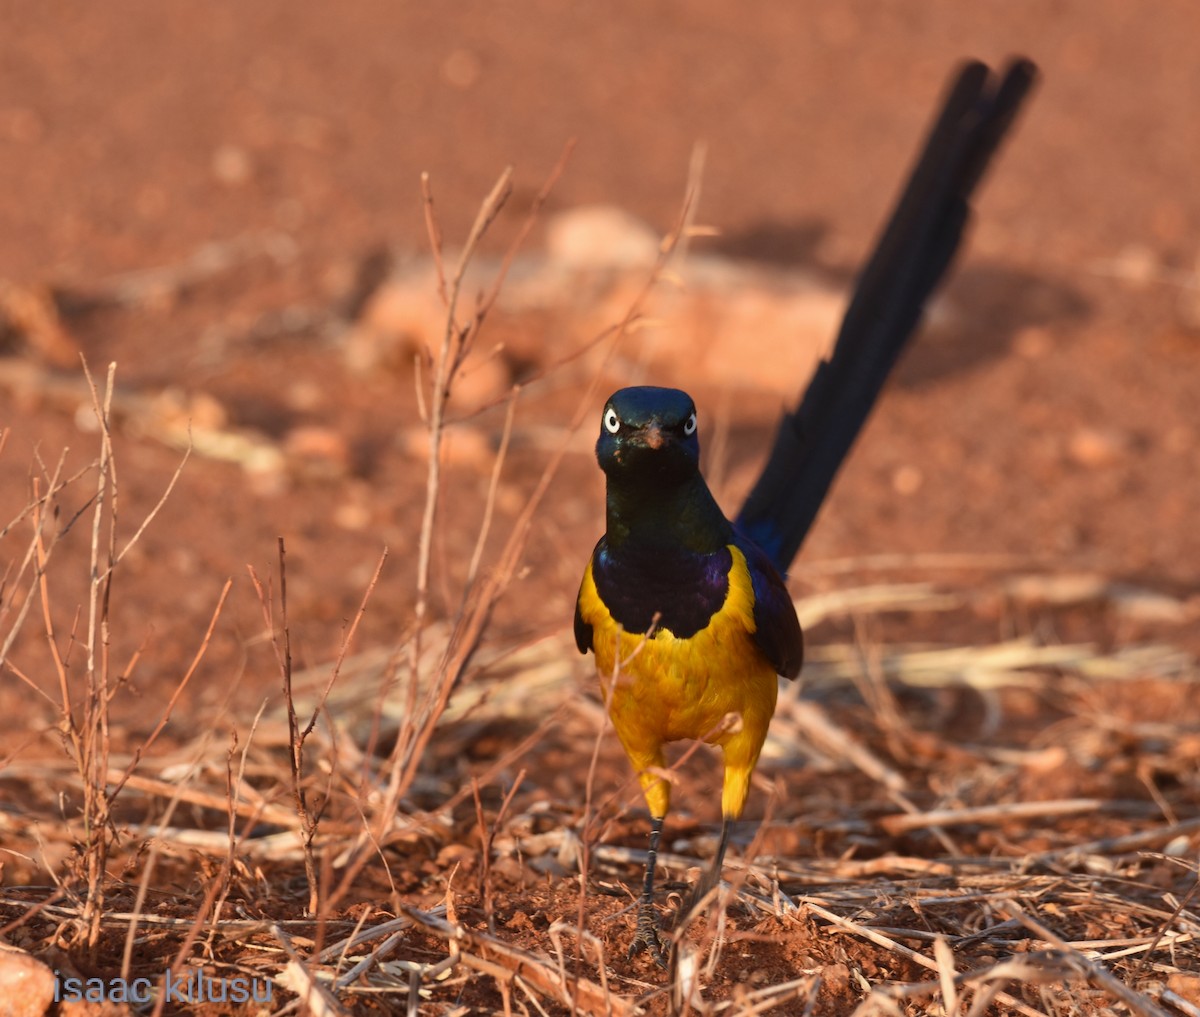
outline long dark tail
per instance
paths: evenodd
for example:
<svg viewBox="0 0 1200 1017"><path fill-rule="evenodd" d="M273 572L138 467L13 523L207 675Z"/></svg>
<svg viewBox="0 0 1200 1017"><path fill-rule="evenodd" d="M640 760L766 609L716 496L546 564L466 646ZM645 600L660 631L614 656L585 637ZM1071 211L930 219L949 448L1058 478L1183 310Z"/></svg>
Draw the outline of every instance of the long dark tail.
<svg viewBox="0 0 1200 1017"><path fill-rule="evenodd" d="M926 301L945 273L959 245L969 216L971 195L1036 78L1036 67L1025 59L1015 59L997 83L983 63L970 62L961 68L888 224L859 279L830 358L819 365L798 407L784 416L764 469L737 519L738 526L769 555L782 573L789 567L808 532L840 466L847 455L900 352L919 320Z"/></svg>

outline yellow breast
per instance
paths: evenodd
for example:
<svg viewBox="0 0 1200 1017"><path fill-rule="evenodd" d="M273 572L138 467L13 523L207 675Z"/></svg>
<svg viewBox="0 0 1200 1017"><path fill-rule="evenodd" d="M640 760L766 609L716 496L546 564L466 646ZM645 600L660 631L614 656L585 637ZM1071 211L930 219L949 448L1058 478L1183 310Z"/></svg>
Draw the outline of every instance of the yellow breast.
<svg viewBox="0 0 1200 1017"><path fill-rule="evenodd" d="M592 642L605 699L614 727L636 769L663 766L662 743L682 739L702 739L724 748L727 765L744 760L747 778L755 763L775 707L778 682L774 668L754 642L753 590L745 558L735 546L729 545L732 561L726 600L704 629L687 638L678 638L668 629L658 629L651 635L622 631L599 596L590 565L584 576L578 603L582 617L592 628ZM662 795L661 812L666 812L666 783L643 780L652 813L659 814L654 797ZM739 814L746 792L742 789L737 802L726 802L726 813Z"/></svg>

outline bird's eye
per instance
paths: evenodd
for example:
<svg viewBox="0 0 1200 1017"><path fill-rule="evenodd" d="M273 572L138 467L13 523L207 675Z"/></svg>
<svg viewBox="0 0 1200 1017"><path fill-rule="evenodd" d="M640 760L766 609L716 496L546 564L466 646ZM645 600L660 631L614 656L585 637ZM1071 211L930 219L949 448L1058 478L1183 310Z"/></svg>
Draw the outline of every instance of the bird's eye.
<svg viewBox="0 0 1200 1017"><path fill-rule="evenodd" d="M611 407L606 410L603 419L603 423L605 428L608 432L613 434L617 433L620 427L620 420L615 410Z"/></svg>
<svg viewBox="0 0 1200 1017"><path fill-rule="evenodd" d="M689 436L695 433L697 428L697 418L695 413L693 412L688 418L683 427L684 434Z"/></svg>

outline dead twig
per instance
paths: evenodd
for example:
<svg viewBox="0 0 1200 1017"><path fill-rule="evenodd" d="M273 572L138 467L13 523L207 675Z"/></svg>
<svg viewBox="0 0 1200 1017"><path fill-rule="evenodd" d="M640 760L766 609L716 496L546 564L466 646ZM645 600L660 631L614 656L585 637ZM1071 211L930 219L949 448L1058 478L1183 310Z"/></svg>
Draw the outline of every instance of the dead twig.
<svg viewBox="0 0 1200 1017"><path fill-rule="evenodd" d="M1002 910L1051 946L1060 951L1069 964L1087 978L1089 982L1101 988L1131 1008L1135 1013L1150 1017L1171 1017L1171 1015L1143 994L1138 992L1115 977L1107 968L1083 954L1052 931L1013 900L1007 900L1002 903Z"/></svg>
<svg viewBox="0 0 1200 1017"><path fill-rule="evenodd" d="M468 929L450 921L416 909L404 908L404 913L425 929L457 945L461 963L505 983L514 984L518 979L559 1004L585 1014L609 1017L633 1016L639 1012L637 1007L592 981L562 973L551 959L512 947L487 934Z"/></svg>
<svg viewBox="0 0 1200 1017"><path fill-rule="evenodd" d="M1089 812L1105 808L1108 804L1104 799L1078 799L999 803L987 806L935 810L881 817L878 822L891 836L898 836L915 830L964 825L1001 825L1009 822Z"/></svg>

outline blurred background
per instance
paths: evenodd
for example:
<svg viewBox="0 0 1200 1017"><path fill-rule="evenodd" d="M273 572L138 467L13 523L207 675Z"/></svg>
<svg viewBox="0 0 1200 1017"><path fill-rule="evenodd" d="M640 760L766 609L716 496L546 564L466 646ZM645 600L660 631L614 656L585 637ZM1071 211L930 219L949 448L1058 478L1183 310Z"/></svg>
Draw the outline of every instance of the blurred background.
<svg viewBox="0 0 1200 1017"><path fill-rule="evenodd" d="M968 55L994 63L1013 53L1026 53L1045 69L1045 88L989 193L973 246L976 259L1003 257L1074 274L1134 243L1193 262L1198 213L1192 196L1196 133L1187 116L1200 84L1193 52L1195 6L1183 2L1156 4L1153 18L1119 3L908 4L904 3L794 4L649 3L597 7L551 3L429 5L370 1L333 14L326 5L267 1L248 6L234 3L9 5L3 67L3 269L6 276L83 279L178 261L201 244L254 228L287 230L315 262L372 243L424 246L416 178L425 169L433 175L447 235L460 235L502 165L515 163L527 188L537 187L570 137L580 148L555 195L556 204L617 203L663 229L672 221L694 142L710 146L702 206L706 219L729 233L803 225L820 231L831 253L852 262L863 250L952 64Z"/></svg>
<svg viewBox="0 0 1200 1017"><path fill-rule="evenodd" d="M890 553L990 555L1162 592L1172 619L1193 617L1199 545L1195 394L1200 358L1197 186L1200 11L1189 2L935 3L408 3L184 2L6 5L0 69L0 278L4 284L0 419L11 431L0 464L6 519L27 503L36 456L80 466L96 456L79 353L99 376L116 360L124 517L132 530L168 484L191 422L196 449L170 500L124 568L116 639L126 652L150 638L145 669L171 671L196 644L225 576L240 577L209 661L221 669L245 667L262 621L244 567L272 568L277 533L290 543L293 621L314 623L297 641L307 663L330 658L385 542L393 552L363 628L367 642L390 642L407 625L427 456L414 393L413 357L440 338L419 179L426 170L447 247L458 245L503 167L515 166L514 192L484 247L503 251L572 138L576 144L525 249L527 256L481 340L486 356L464 405L473 411L572 351L624 313L622 280L583 297L546 266L546 224L581 205L623 210L659 235L677 221L693 154L703 144L702 188L694 220L719 234L690 244L689 257L715 259L717 282L684 287L657 310L661 333L653 358L579 359L523 392L496 504L501 535L560 439L571 448L537 525L507 625L525 635L567 624L580 570L602 525L602 483L590 455L593 419L572 439L565 430L597 369L611 388L641 378L690 387L710 410L714 479L730 504L750 481L779 409L799 388L901 181L952 69L967 55L998 65L1017 52L1038 62L1044 78L982 189L966 251L840 481L795 573L798 583L819 583L822 562ZM454 435L444 507L439 610L454 602L455 563L474 543L504 409L476 413ZM613 233L582 230L569 258L604 261ZM59 580L64 626L87 589L83 570ZM89 536L80 530L60 550L85 560ZM638 222L618 227L638 246Z"/></svg>
<svg viewBox="0 0 1200 1017"><path fill-rule="evenodd" d="M603 524L603 481L591 451L607 393L638 381L688 388L699 405L706 477L731 512L756 476L780 412L803 389L959 62L1029 56L1043 76L979 191L966 244L841 474L789 578L806 630L806 672L781 698L732 858L767 858L748 885L807 898L815 885L830 912L767 916L733 907L712 1001L817 973L827 1013L850 1013L871 982L927 979L935 933L957 944L957 970L1023 981L1021 1013L1104 1012L1094 977L1088 1003L1048 1001L1069 980L1059 946L1034 965L1035 935L1006 909L1017 899L1076 947L1074 977L1103 964L1156 995L1165 979L1200 1006L1193 944L1200 745L1193 705L1200 636L1200 288L1199 4L1087 0L460 2L264 0L0 0L0 872L20 935L58 969L66 911L41 908L41 886L99 858L111 832L108 959L121 956L157 857L148 904L194 939L198 902L253 920L299 917L307 905L293 789L294 746L272 640L280 634L278 538L287 542L287 624L303 715L324 689L368 588L371 596L302 768L323 811L319 873L337 876L369 816L386 832L327 904L346 929L460 897L459 921L560 960L559 930L584 922L613 965L584 971L632 1002L660 985L623 961L646 826L641 798L570 631L578 580ZM448 710L414 711L407 677L428 474L431 358L447 330L420 175L451 267L485 196L511 165L512 191L474 256L457 315L465 323L522 240L451 394L432 540L425 662L440 654L473 576L502 590L469 668L433 667ZM719 793L713 753L701 751L681 765L665 863L676 882L713 850ZM442 938L413 929L399 952L439 964L421 986L455 1012L509 1009L507 983L444 969ZM87 847L78 817L144 740L204 648L172 717ZM96 497L101 437L82 357L110 396L116 483ZM270 961L239 932L196 940L204 959L262 972ZM84 724L87 633L103 610L96 651L117 692ZM699 189L686 221L698 228L658 272L659 240L679 225L689 178ZM91 601L93 531L102 563L114 510L112 597ZM164 930L137 940L172 966L189 950ZM228 764L240 754L241 835L235 850ZM394 750L399 804L369 778ZM69 743L81 723L113 756L91 756ZM391 990L401 1000L418 977L406 966ZM513 532L528 539L514 561L501 552ZM902 955L879 946L884 933L911 942ZM557 467L524 530L547 465ZM526 237L531 205L554 182Z"/></svg>

